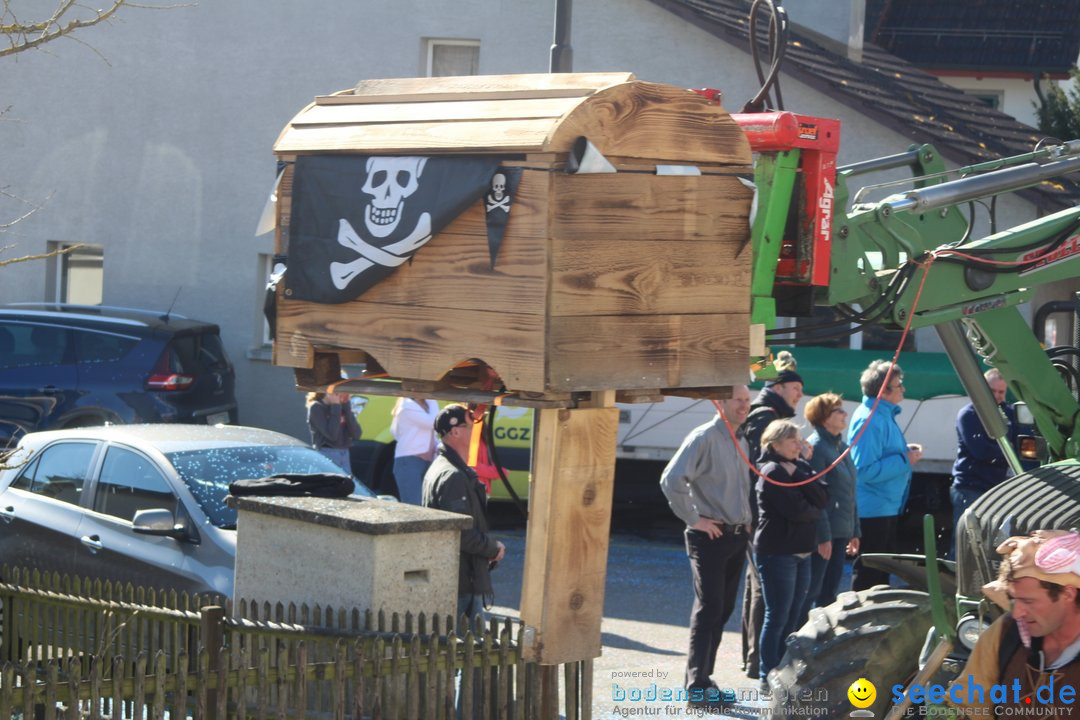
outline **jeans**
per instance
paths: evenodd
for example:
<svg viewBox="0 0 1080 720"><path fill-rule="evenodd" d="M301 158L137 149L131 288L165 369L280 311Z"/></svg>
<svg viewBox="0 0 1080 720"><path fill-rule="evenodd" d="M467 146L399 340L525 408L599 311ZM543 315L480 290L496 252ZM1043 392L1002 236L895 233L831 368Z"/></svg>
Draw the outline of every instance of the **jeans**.
<svg viewBox="0 0 1080 720"><path fill-rule="evenodd" d="M459 594L456 611L455 622L459 621L463 614L470 628L473 620L476 615L486 616L483 595L476 595L469 593ZM458 635L463 636L465 632L465 626L459 624L460 631Z"/></svg>
<svg viewBox="0 0 1080 720"><path fill-rule="evenodd" d="M416 505L422 505L422 487L424 475L431 462L417 456L394 457L393 472L399 493L399 500L404 503Z"/></svg>
<svg viewBox="0 0 1080 720"><path fill-rule="evenodd" d="M957 535L959 531L959 521L964 511L982 495L983 491L959 487L954 485L950 487L950 497L953 509L953 531L951 543L947 558L951 560L955 558L955 551L957 543Z"/></svg>
<svg viewBox="0 0 1080 720"><path fill-rule="evenodd" d="M811 557L811 571L807 594L795 628L801 627L807 622L809 610L815 607L823 607L835 601L839 588L839 584L843 574L845 559L845 553L848 540L843 538L833 538L831 556L827 561L815 550Z"/></svg>
<svg viewBox="0 0 1080 720"><path fill-rule="evenodd" d="M690 562L694 593L694 600L690 620L690 638L685 683L687 688L709 686L724 626L734 609L739 582L745 562L747 535L727 533L711 540L705 532L687 529L685 535L687 554Z"/></svg>
<svg viewBox="0 0 1080 720"><path fill-rule="evenodd" d="M763 595L765 603L764 621L759 639L760 667L760 678L766 678L769 671L779 665L783 656L787 636L797 629L798 613L804 603L810 579L811 563L810 557L801 558L795 555L785 554L769 555L758 552L755 556L760 575Z"/></svg>
<svg viewBox="0 0 1080 720"><path fill-rule="evenodd" d="M352 475L349 448L340 448L322 447L317 450L333 462L351 477Z"/></svg>

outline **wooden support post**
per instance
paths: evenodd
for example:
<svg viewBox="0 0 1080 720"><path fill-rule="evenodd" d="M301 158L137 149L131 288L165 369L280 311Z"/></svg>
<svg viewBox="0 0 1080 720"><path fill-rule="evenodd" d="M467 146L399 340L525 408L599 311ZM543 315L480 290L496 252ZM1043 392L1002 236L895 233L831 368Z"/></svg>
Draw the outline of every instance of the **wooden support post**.
<svg viewBox="0 0 1080 720"><path fill-rule="evenodd" d="M613 491L618 409L613 407L614 393L596 393L589 409L540 409L533 453L533 481L530 490L530 516L527 529L521 612L525 626L525 657L546 665L595 658L601 653L601 627Z"/></svg>
<svg viewBox="0 0 1080 720"><path fill-rule="evenodd" d="M216 672L224 637L224 608L219 606L203 606L200 610L201 619L200 624L200 645L206 649L209 661L207 666L211 672ZM206 705L208 718L218 718L218 694L227 694L227 688L220 687L208 691Z"/></svg>

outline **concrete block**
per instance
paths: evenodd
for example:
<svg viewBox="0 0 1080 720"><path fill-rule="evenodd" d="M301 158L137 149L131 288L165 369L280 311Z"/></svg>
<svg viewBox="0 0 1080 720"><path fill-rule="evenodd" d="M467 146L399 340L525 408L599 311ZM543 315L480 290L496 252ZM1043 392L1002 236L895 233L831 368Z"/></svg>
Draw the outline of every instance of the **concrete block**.
<svg viewBox="0 0 1080 720"><path fill-rule="evenodd" d="M234 599L338 608L382 609L389 613L454 614L457 598L460 532L473 522L466 516L400 503L357 498L237 497L238 525Z"/></svg>

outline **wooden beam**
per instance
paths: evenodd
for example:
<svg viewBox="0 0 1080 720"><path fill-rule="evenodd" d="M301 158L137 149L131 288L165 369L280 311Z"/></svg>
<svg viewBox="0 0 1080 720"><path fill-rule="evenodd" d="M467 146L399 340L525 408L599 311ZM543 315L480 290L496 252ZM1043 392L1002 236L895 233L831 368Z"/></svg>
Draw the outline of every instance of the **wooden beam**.
<svg viewBox="0 0 1080 720"><path fill-rule="evenodd" d="M622 390L616 392L616 402L627 404L656 403L664 401L664 397L658 388L646 389Z"/></svg>
<svg viewBox="0 0 1080 720"><path fill-rule="evenodd" d="M717 386L715 387L673 388L663 388L662 393L666 396L672 396L685 397L695 399L728 399L732 397L732 386Z"/></svg>
<svg viewBox="0 0 1080 720"><path fill-rule="evenodd" d="M585 397L578 405L579 408L608 408L613 407L616 401L617 390L601 390L588 392Z"/></svg>
<svg viewBox="0 0 1080 720"><path fill-rule="evenodd" d="M400 122L449 122L482 119L512 119L559 118L581 102L580 97L562 98L544 98L510 101L502 100L474 100L466 96L463 100L419 103L381 102L366 104L319 104L308 109L292 121L294 127L309 125L381 124Z"/></svg>
<svg viewBox="0 0 1080 720"><path fill-rule="evenodd" d="M533 454L533 473L522 592L521 617L526 626L526 658L548 665L597 657L601 652L601 626L614 479L615 448L619 413L616 407L567 410L540 410Z"/></svg>
<svg viewBox="0 0 1080 720"><path fill-rule="evenodd" d="M351 92L316 98L318 103L341 102L387 102L389 98L406 102L423 102L450 96L473 98L490 97L554 97L570 93L586 96L602 88L633 81L635 75L625 72L608 73L549 73L503 75L373 79L362 80Z"/></svg>
<svg viewBox="0 0 1080 720"><path fill-rule="evenodd" d="M497 392L447 386L424 394L433 399L467 403L490 404L499 399L500 404L510 407L524 407L538 409L556 409L577 406L580 394L560 393L519 393L501 394ZM389 396L400 396L408 391L402 381L396 380L368 379L356 378L334 383L334 389L339 392L354 394ZM301 385L298 378L298 389L305 391L326 391L328 385L308 384ZM311 375L304 375L303 380L309 380Z"/></svg>
<svg viewBox="0 0 1080 720"><path fill-rule="evenodd" d="M313 366L309 368L294 368L294 374L297 387L323 387L333 384L342 380L341 373L341 365L337 353L329 353L315 352Z"/></svg>

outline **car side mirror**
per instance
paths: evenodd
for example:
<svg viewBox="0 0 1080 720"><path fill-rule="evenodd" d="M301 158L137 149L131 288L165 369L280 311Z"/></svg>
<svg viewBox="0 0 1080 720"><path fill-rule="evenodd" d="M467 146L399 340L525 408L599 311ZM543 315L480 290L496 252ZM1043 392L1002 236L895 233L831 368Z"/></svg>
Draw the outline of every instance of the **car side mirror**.
<svg viewBox="0 0 1080 720"><path fill-rule="evenodd" d="M133 519L133 531L138 534L157 536L172 537L179 540L187 539L189 534L185 524L177 522L173 513L167 509L145 509L136 512Z"/></svg>

